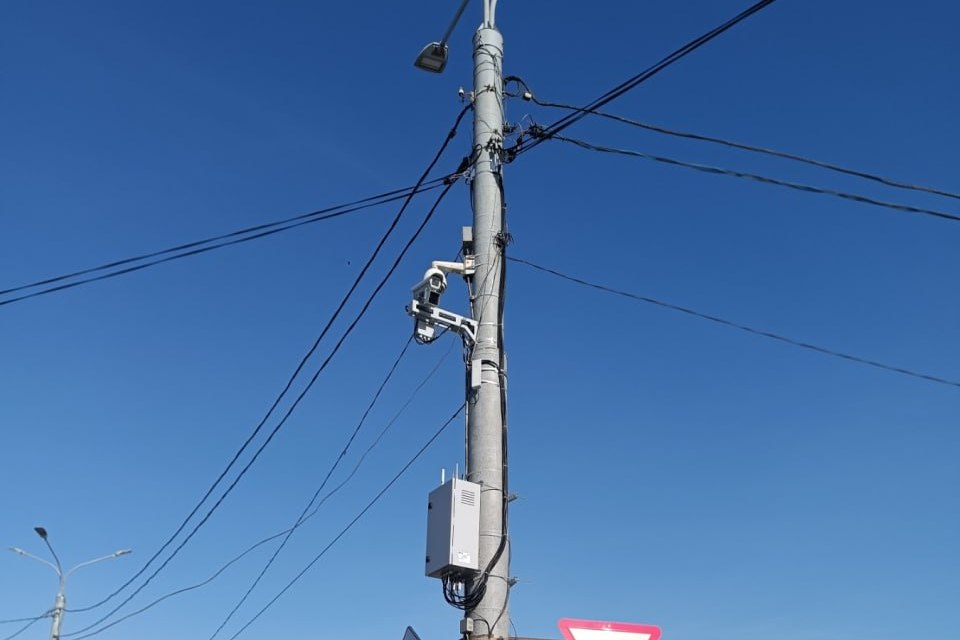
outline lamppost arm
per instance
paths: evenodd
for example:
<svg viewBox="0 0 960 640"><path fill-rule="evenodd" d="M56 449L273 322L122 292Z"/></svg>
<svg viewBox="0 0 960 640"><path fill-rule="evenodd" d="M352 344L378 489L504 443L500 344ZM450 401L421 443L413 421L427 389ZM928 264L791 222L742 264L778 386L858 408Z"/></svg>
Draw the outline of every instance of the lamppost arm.
<svg viewBox="0 0 960 640"><path fill-rule="evenodd" d="M9 549L19 555L27 557L35 560L45 564L50 567L57 573L58 577L63 577L62 573L58 567L52 563L46 560L29 553L24 550L17 547L10 547Z"/></svg>
<svg viewBox="0 0 960 640"><path fill-rule="evenodd" d="M64 580L79 568L87 566L106 560L114 558L131 553L131 549L123 549L107 555L83 562L71 568L64 576Z"/></svg>
<svg viewBox="0 0 960 640"><path fill-rule="evenodd" d="M458 23L469 1L470 0L462 0L462 1L452 21L440 41L440 45L445 45L448 41L454 29Z"/></svg>

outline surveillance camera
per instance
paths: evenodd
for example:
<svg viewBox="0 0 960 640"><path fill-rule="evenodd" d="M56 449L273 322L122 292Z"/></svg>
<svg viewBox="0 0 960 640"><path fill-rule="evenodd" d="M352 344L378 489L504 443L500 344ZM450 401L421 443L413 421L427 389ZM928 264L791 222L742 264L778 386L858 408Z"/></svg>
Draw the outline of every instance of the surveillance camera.
<svg viewBox="0 0 960 640"><path fill-rule="evenodd" d="M435 305L439 304L440 297L446 288L447 284L445 274L439 269L431 267L426 273L423 279L416 285L412 289L414 299L421 303L426 304Z"/></svg>

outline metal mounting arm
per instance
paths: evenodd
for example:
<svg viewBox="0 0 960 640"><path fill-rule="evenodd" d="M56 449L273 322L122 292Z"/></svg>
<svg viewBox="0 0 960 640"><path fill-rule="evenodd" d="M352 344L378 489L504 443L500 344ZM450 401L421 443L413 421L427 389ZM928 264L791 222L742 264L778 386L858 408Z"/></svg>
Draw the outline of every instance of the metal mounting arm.
<svg viewBox="0 0 960 640"><path fill-rule="evenodd" d="M415 339L420 343L430 343L435 337L437 326L442 327L460 334L465 343L470 347L476 343L477 322L471 319L439 308L434 305L423 303L415 299L407 309L407 313L415 318Z"/></svg>

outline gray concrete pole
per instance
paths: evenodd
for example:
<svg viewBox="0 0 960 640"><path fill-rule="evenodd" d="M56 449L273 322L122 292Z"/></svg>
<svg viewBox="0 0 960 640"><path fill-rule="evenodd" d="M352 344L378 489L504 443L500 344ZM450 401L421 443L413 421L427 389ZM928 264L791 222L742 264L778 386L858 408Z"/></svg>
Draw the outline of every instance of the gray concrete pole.
<svg viewBox="0 0 960 640"><path fill-rule="evenodd" d="M501 343L502 315L501 285L504 263L502 252L504 241L501 181L503 137L502 57L503 38L492 22L492 7L474 38L474 136L475 172L472 184L473 234L476 269L472 282L472 316L478 323L477 340L471 356L472 366L481 366L481 386L469 393L467 480L481 484L479 565L482 571L500 554L487 577L485 595L478 606L466 614L473 627L469 640L509 638L508 584L510 547L507 540L504 520L505 478L505 417L502 412L504 373L501 369L504 360Z"/></svg>
<svg viewBox="0 0 960 640"><path fill-rule="evenodd" d="M50 636L52 640L60 640L60 632L65 606L64 582L61 578L60 588L56 596L55 605L52 616L52 623Z"/></svg>

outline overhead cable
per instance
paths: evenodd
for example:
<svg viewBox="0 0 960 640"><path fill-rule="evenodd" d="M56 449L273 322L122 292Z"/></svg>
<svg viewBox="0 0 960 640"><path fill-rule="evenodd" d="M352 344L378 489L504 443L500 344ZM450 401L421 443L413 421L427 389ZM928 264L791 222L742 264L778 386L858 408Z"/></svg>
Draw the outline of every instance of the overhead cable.
<svg viewBox="0 0 960 640"><path fill-rule="evenodd" d="M897 179L878 175L859 170L841 166L836 164L769 148L732 141L725 139L658 126L619 115L592 109L587 109L566 104L541 100L528 91L524 97L541 106L583 112L653 132L671 136L707 142L728 147L790 160L848 175L865 179L896 188L927 193L960 200L960 194L932 187L908 183Z"/></svg>
<svg viewBox="0 0 960 640"><path fill-rule="evenodd" d="M452 414L430 438L414 455L372 499L366 505L313 559L249 620L236 632L228 640L234 640L270 608L291 588L371 509L443 432L447 427L455 421L465 408L465 402Z"/></svg>
<svg viewBox="0 0 960 640"><path fill-rule="evenodd" d="M39 620L47 617L51 617L51 610L49 610L44 613L38 616L23 617L19 618L4 619L0 619L0 625L8 624L12 624Z"/></svg>
<svg viewBox="0 0 960 640"><path fill-rule="evenodd" d="M209 519L256 461L284 425L324 371L367 311L372 303L399 265L406 253L431 219L437 208L454 183L450 183L443 189L435 202L413 235L405 245L386 274L379 283L320 366L271 432L220 497L162 564L130 595L109 613L90 625L70 634L62 634L66 637L83 633L102 623L114 614L140 592L159 572L163 570L177 554Z"/></svg>
<svg viewBox="0 0 960 640"><path fill-rule="evenodd" d="M73 288L79 286L128 274L169 262L266 237L306 225L331 219L407 198L412 194L422 193L442 187L444 183L455 176L451 175L436 179L419 186L396 190L368 198L269 223L263 224L149 253L110 262L105 264L10 288L0 291L0 296L67 280L71 281L0 301L0 307L32 298ZM77 280L72 279L95 273L99 274Z"/></svg>
<svg viewBox="0 0 960 640"><path fill-rule="evenodd" d="M51 617L51 611L48 611L41 615L30 618L26 618L12 619L0 621L0 624L17 623L22 622L26 623L16 631L2 638L2 640L12 640L25 632L37 622L46 618Z"/></svg>
<svg viewBox="0 0 960 640"><path fill-rule="evenodd" d="M898 211L932 216L953 221L960 222L960 215L947 212L880 200L862 195L798 183L756 174L674 159L633 150L605 146L554 134L553 139L569 143L588 150L644 159L712 174L739 178L805 192L830 196Z"/></svg>
<svg viewBox="0 0 960 640"><path fill-rule="evenodd" d="M394 414L355 463L349 474L321 498L297 526L301 526L306 522L316 516L323 504L342 489L356 475L366 458L379 444L385 435L403 414L424 387L434 376L448 357L456 343L452 341L449 347ZM260 547L293 531L295 527L291 527L257 541L225 563L206 579L192 585L175 590L157 598L148 604L109 623L90 633L86 637L97 635L132 618L142 614L159 604L173 597L199 589L211 583L233 565Z"/></svg>
<svg viewBox="0 0 960 640"><path fill-rule="evenodd" d="M585 111L598 109L621 96L707 43L772 4L776 0L760 0L737 15L677 49L653 65L636 74L602 95L584 107ZM517 145L506 151L509 158L531 149L575 123L587 115L584 111L567 115L545 128L543 136L527 145Z"/></svg>
<svg viewBox="0 0 960 640"><path fill-rule="evenodd" d="M589 281L516 257L509 257L508 260L522 264L534 269L580 285L679 312L731 328L784 343L807 350L915 378L952 387L960 387L960 381L952 380L892 365L855 355L849 354L746 325L686 307Z"/></svg>
<svg viewBox="0 0 960 640"><path fill-rule="evenodd" d="M292 386L302 370L332 326L395 229L414 196L440 158L455 134L470 106L466 105L460 112L441 146L408 195L393 220L318 337L314 342L264 416L211 486L170 537L137 573L106 597L94 604L74 611L87 611L105 604L137 580L147 569L179 535L223 480L243 453L259 433ZM266 441L234 480L230 486L188 536L164 562L135 592L109 613L91 625L87 629L100 624L112 615L144 588L155 575L172 560L177 553L212 514L243 476L285 421L362 317L375 297L395 270L412 244L432 217L438 206L455 181L448 182L412 237L407 242L392 266L305 389L283 419L274 429Z"/></svg>
<svg viewBox="0 0 960 640"><path fill-rule="evenodd" d="M408 461L393 477L337 535L277 594L249 621L230 638L232 640L238 636L273 605L281 597L329 551L388 491L457 417L462 413L465 405L461 405ZM77 637L77 640L82 640L99 634L103 629Z"/></svg>
<svg viewBox="0 0 960 640"><path fill-rule="evenodd" d="M348 452L350 447L364 425L369 414L376 404L384 389L390 381L413 341L413 336L411 335L389 369L387 374L381 382L343 447L312 496L287 532L285 536L246 591L211 635L210 640L214 639L229 622L233 616L245 602L282 551L293 534L304 522L308 513L318 499L333 474Z"/></svg>
<svg viewBox="0 0 960 640"><path fill-rule="evenodd" d="M418 228L402 249L387 273L381 280L320 366L271 432L223 493L203 517L160 566L130 595L110 612L86 627L70 634L64 634L65 637L84 633L105 621L142 591L156 575L166 567L169 563L209 519L252 466L284 425L324 371L367 311L372 303L399 265L406 253L431 219L441 201L454 184L450 183L444 188Z"/></svg>

